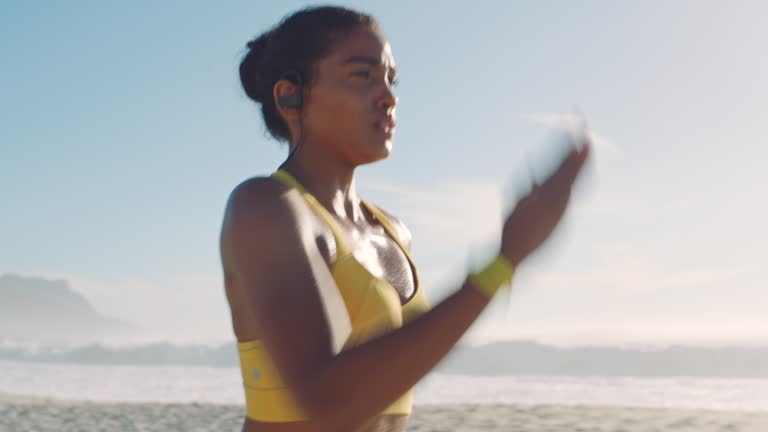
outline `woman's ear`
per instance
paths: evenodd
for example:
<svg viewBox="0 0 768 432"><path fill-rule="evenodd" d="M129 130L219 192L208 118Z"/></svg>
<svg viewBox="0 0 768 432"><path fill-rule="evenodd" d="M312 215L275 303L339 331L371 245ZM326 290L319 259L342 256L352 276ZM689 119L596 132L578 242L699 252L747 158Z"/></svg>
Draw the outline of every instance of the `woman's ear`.
<svg viewBox="0 0 768 432"><path fill-rule="evenodd" d="M298 118L298 110L301 106L302 102L301 86L294 83L287 79L280 79L275 84L273 88L273 97L278 111L286 120L291 119Z"/></svg>

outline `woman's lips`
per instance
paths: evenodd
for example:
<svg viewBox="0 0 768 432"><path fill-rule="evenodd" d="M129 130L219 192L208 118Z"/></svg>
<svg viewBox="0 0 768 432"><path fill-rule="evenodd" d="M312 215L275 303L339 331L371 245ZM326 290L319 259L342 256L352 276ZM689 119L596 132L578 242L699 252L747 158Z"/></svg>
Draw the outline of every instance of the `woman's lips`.
<svg viewBox="0 0 768 432"><path fill-rule="evenodd" d="M396 121L393 119L384 120L378 121L374 123L374 127L378 130L388 135L392 135L396 126Z"/></svg>

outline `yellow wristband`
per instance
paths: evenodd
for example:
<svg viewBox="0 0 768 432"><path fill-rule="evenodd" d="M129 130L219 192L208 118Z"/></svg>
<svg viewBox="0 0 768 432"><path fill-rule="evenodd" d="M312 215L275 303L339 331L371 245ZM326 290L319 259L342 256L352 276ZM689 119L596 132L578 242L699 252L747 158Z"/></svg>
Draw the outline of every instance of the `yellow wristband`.
<svg viewBox="0 0 768 432"><path fill-rule="evenodd" d="M511 279L515 272L515 268L509 260L503 254L499 254L491 263L482 270L478 272L470 272L467 280L484 295L490 300L502 286L511 284Z"/></svg>

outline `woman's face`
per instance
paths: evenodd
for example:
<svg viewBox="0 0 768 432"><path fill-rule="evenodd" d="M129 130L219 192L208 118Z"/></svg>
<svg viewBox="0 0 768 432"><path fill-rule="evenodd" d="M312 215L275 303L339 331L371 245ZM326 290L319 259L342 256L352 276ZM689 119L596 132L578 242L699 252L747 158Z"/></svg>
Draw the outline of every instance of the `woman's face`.
<svg viewBox="0 0 768 432"><path fill-rule="evenodd" d="M395 109L397 100L394 94L393 82L396 77L395 63L389 44L381 35L367 28L360 28L339 39L330 54L315 64L315 80L312 84L307 95L303 123L308 139L329 148L346 162L355 165L370 163L387 157L391 152L394 133Z"/></svg>

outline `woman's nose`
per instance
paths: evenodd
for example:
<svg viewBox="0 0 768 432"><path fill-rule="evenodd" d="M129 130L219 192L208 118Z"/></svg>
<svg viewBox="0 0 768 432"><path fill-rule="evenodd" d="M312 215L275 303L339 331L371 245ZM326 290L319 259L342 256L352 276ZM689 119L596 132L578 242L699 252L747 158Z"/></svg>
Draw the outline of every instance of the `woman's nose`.
<svg viewBox="0 0 768 432"><path fill-rule="evenodd" d="M379 98L378 103L378 107L385 109L389 109L393 108L397 105L399 98L394 95L394 89L391 85L387 84L385 87L384 94Z"/></svg>

